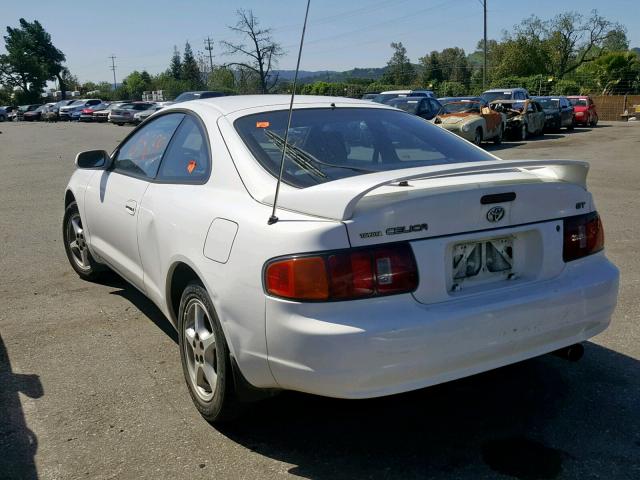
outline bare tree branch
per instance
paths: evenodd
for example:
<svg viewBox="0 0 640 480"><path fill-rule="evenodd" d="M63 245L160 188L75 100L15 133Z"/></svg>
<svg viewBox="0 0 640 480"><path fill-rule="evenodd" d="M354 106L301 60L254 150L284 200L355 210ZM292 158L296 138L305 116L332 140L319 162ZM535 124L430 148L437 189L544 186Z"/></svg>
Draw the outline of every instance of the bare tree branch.
<svg viewBox="0 0 640 480"><path fill-rule="evenodd" d="M256 73L259 77L260 89L262 93L268 93L276 84L269 79L272 68L276 63L279 57L284 54L279 44L273 41L270 28L260 28L258 19L254 15L252 11L240 9L236 12L238 20L235 26L227 27L233 32L246 38L251 47L243 43L234 43L226 41L220 42L226 49L226 55L242 55L250 58L251 62L232 62L227 64L242 67Z"/></svg>

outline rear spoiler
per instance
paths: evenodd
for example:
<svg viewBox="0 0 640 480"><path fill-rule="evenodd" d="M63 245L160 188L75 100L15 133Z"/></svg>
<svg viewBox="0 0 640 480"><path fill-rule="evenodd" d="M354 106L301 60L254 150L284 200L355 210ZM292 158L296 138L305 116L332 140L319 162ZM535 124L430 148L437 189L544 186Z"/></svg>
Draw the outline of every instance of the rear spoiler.
<svg viewBox="0 0 640 480"><path fill-rule="evenodd" d="M586 189L586 182L589 166L588 162L568 160L518 160L514 161L494 160L490 161L459 163L418 167L359 175L329 182L301 189L289 189L280 191L277 207L321 217L343 221L351 218L358 202L371 191L384 186L411 180L418 180L484 173L496 173L502 171L516 169L529 172L541 177L557 181L572 183ZM272 205L275 196L271 195L263 201Z"/></svg>

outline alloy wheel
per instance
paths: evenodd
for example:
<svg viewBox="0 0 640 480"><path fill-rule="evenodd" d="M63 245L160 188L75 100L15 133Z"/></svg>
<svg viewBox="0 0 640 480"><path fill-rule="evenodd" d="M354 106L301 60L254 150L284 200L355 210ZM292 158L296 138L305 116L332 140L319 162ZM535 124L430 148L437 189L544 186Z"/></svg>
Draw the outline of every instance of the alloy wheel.
<svg viewBox="0 0 640 480"><path fill-rule="evenodd" d="M216 352L217 348L215 335L211 319L203 303L199 300L194 298L189 301L184 311L183 325L184 341L184 351L189 379L192 389L201 400L208 402L212 400L216 389L218 373Z"/></svg>
<svg viewBox="0 0 640 480"><path fill-rule="evenodd" d="M90 256L87 245L81 219L79 213L77 212L69 216L66 229L66 239L72 255L72 258L78 267L83 270L90 270L91 268Z"/></svg>

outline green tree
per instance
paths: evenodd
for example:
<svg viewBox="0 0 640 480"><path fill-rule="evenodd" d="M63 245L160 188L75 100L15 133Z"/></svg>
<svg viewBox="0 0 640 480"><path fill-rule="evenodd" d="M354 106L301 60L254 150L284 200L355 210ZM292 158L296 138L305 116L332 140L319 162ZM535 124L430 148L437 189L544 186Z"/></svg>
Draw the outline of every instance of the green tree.
<svg viewBox="0 0 640 480"><path fill-rule="evenodd" d="M174 51L170 63L169 71L172 77L176 80L180 80L182 76L182 62L180 57L180 53L177 47L178 46L174 46Z"/></svg>
<svg viewBox="0 0 640 480"><path fill-rule="evenodd" d="M235 79L233 71L226 67L222 66L220 67L214 67L213 71L208 75L207 86L209 89L221 91L227 91L234 90L235 86Z"/></svg>
<svg viewBox="0 0 640 480"><path fill-rule="evenodd" d="M387 83L391 83L397 85L408 85L412 83L416 76L415 68L411 63L407 55L406 49L401 42L392 42L390 45L394 52L391 58L387 63L387 67L383 75L382 82Z"/></svg>
<svg viewBox="0 0 640 480"><path fill-rule="evenodd" d="M183 54L181 73L181 78L191 90L198 90L202 88L202 81L198 64L193 54L191 46L188 41L186 42Z"/></svg>
<svg viewBox="0 0 640 480"><path fill-rule="evenodd" d="M63 91L65 86L63 76L65 55L53 45L50 35L37 20L30 22L21 17L18 28L7 27L7 33L4 37L5 46L7 53L0 56L0 82L12 89L17 88L19 101L34 102L40 99L40 95L48 80L57 79Z"/></svg>
<svg viewBox="0 0 640 480"><path fill-rule="evenodd" d="M440 59L440 54L436 51L432 51L431 53L420 58L419 61L422 67L422 81L424 84L435 83L439 82L443 80L443 74Z"/></svg>
<svg viewBox="0 0 640 480"><path fill-rule="evenodd" d="M141 100L144 91L148 91L152 89L151 80L149 74L145 71L142 72L134 71L122 80L122 88L119 92L121 97L136 100Z"/></svg>
<svg viewBox="0 0 640 480"><path fill-rule="evenodd" d="M640 60L638 56L632 52L611 52L600 57L584 67L580 73L585 74L590 74L596 82L601 95L614 94L622 94L631 93L640 86Z"/></svg>

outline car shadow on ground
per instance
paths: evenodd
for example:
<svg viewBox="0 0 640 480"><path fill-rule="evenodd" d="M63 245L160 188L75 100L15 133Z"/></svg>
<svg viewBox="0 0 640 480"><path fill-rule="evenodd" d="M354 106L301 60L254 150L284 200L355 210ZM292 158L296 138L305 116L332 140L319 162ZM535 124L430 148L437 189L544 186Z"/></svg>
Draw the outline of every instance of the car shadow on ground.
<svg viewBox="0 0 640 480"><path fill-rule="evenodd" d="M44 394L43 388L38 375L17 373L13 371L6 347L0 335L0 479L37 479L38 475L34 459L38 446L37 437L27 426L19 395L21 393L31 398L41 398Z"/></svg>
<svg viewBox="0 0 640 480"><path fill-rule="evenodd" d="M575 364L549 355L464 379L406 394L371 400L336 400L288 392L258 404L237 422L217 428L227 437L257 453L294 465L289 472L307 478L494 478L499 474L522 479L554 478L561 476L580 478L575 467L591 460L590 455L603 455L598 461L589 463L593 478L632 478L632 472L640 467L637 407L640 403L637 381L640 376L640 365L638 361L591 343L586 343L586 358ZM610 445L608 432L615 429L626 447L604 453ZM627 393L624 402L619 401L622 390ZM618 472L630 472L628 477Z"/></svg>
<svg viewBox="0 0 640 480"><path fill-rule="evenodd" d="M142 293L132 286L113 271L106 271L97 283L117 289L110 292L110 294L119 296L124 298L130 302L148 318L162 331L177 344L178 342L178 333L170 322L157 306Z"/></svg>
<svg viewBox="0 0 640 480"><path fill-rule="evenodd" d="M592 343L585 342L585 357L577 364L548 355L452 382L404 394L369 400L339 400L288 391L249 406L242 416L233 422L213 427L228 438L258 454L292 465L288 472L305 478L320 479L385 478L495 478L502 475L523 480L590 477L597 478L635 479L634 472L640 471L640 417L637 412L640 401L640 361ZM177 343L177 334L164 315L143 295L115 274L111 274L99 283L119 289L111 293L127 299ZM218 454L211 450L212 459Z"/></svg>

